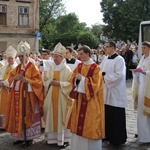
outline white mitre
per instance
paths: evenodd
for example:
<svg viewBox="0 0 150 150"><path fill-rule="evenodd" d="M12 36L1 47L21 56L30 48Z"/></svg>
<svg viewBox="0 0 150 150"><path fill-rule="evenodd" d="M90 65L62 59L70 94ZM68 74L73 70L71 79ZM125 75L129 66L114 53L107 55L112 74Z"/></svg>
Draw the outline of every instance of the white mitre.
<svg viewBox="0 0 150 150"><path fill-rule="evenodd" d="M21 55L24 54L29 54L30 52L30 45L25 41L26 42L21 41L18 45L17 47L18 55L21 54Z"/></svg>
<svg viewBox="0 0 150 150"><path fill-rule="evenodd" d="M66 48L59 42L54 48L53 54L57 54L61 56L65 57L66 53Z"/></svg>
<svg viewBox="0 0 150 150"><path fill-rule="evenodd" d="M14 57L15 58L17 54L17 52L15 48L10 45L7 49L6 48L5 54L7 58L10 57Z"/></svg>

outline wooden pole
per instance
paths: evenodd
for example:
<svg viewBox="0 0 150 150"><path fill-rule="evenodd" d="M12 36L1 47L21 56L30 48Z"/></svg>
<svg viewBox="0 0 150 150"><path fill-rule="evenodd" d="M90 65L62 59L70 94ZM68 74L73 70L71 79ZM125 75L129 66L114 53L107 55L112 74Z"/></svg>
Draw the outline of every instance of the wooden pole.
<svg viewBox="0 0 150 150"><path fill-rule="evenodd" d="M23 83L23 87L22 90L23 94L22 103L23 107L22 105L23 111L23 118L22 116L23 120L23 124L24 136L24 144L25 142L24 147L25 149L27 146L26 131L26 96L27 84L25 83ZM25 50L23 46L24 51L22 52L24 52L23 55L23 68L24 70L23 77L25 77Z"/></svg>
<svg viewBox="0 0 150 150"><path fill-rule="evenodd" d="M23 107L22 105L23 111L23 125L24 135L24 139L25 147L24 145L25 149L27 147L27 143L26 140L27 142L26 137L26 83L23 83L23 89L22 93L23 91L23 96L22 100L24 101L22 103Z"/></svg>

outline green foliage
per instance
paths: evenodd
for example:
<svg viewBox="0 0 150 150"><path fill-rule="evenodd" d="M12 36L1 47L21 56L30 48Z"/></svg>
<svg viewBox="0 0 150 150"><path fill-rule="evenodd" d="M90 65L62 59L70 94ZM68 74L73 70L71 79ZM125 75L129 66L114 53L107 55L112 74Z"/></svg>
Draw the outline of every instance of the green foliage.
<svg viewBox="0 0 150 150"><path fill-rule="evenodd" d="M74 33L68 33L70 32L66 33L65 33L58 36L55 40L55 45L59 42L60 42L65 46L69 46L72 44L70 43L77 44L77 39L78 35L76 33L72 34Z"/></svg>
<svg viewBox="0 0 150 150"><path fill-rule="evenodd" d="M78 42L79 43L82 45L87 45L92 48L96 48L98 45L98 39L97 38L93 33L89 32L86 32L82 33L79 35Z"/></svg>
<svg viewBox="0 0 150 150"><path fill-rule="evenodd" d="M54 22L52 23L46 24L44 28L43 27L42 35L42 39L40 43L41 45L40 49L44 48L49 49L51 50L55 44L55 40L57 36L57 30L55 24L54 26Z"/></svg>
<svg viewBox="0 0 150 150"><path fill-rule="evenodd" d="M86 25L83 23L79 23L79 20L76 14L74 13L69 13L71 14L61 16L57 18L56 22L56 26L58 31L60 34L63 33L61 34L69 32L71 33L72 32L80 33L78 32L86 30Z"/></svg>
<svg viewBox="0 0 150 150"><path fill-rule="evenodd" d="M125 40L129 39L138 39L139 29L139 25L141 21L143 21L150 20L150 1L148 0L102 0L101 5L102 10L104 18L103 20L106 24L104 28L103 29L104 34L111 38L115 37L117 39L121 39Z"/></svg>
<svg viewBox="0 0 150 150"><path fill-rule="evenodd" d="M96 24L92 26L91 32L96 36L99 41L99 43L102 43L102 40L101 42L100 37L103 33L103 31L104 25Z"/></svg>
<svg viewBox="0 0 150 150"><path fill-rule="evenodd" d="M86 23L80 23L78 18L76 14L72 13L65 15L65 8L63 2L65 0L40 0L40 32L42 32L42 40L40 40L40 49L44 48L48 49L53 50L54 46L59 42L61 42L64 46L68 46L72 43L78 45L79 43L88 45L91 47L96 47L98 44L99 36L102 31L102 26L98 25L94 25L93 24L92 29L86 27Z"/></svg>
<svg viewBox="0 0 150 150"><path fill-rule="evenodd" d="M94 35L95 33L95 37L96 35L99 39L100 34L102 34L103 25L96 24L94 25L93 25L91 30Z"/></svg>
<svg viewBox="0 0 150 150"><path fill-rule="evenodd" d="M64 0L40 0L40 31L42 31L45 26L46 25L50 23L51 23L52 19L56 18L64 13L65 13L65 11Z"/></svg>

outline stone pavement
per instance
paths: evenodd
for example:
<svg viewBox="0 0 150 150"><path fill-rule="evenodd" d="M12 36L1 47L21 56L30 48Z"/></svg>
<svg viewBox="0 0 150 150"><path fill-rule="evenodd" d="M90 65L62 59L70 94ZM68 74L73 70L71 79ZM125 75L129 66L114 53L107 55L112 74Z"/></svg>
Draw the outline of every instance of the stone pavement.
<svg viewBox="0 0 150 150"><path fill-rule="evenodd" d="M110 145L106 142L103 142L103 150L150 150L150 143L148 144L140 144L138 143L136 138L135 137L136 131L137 133L136 122L136 111L133 110L133 103L131 89L132 80L127 80L127 88L128 102L128 106L126 109L126 114L127 130L128 138L126 144L123 145L119 147L114 147ZM17 145L13 146L12 144L12 140L10 139L9 134L3 131L0 131L0 150L23 150L22 145ZM62 148L60 148L56 145L47 145L45 141L44 140L44 134L39 138L34 140L34 143L29 147L25 149L30 150L59 150ZM69 148L65 148L69 150L72 150ZM64 150L66 150L65 149L61 149Z"/></svg>

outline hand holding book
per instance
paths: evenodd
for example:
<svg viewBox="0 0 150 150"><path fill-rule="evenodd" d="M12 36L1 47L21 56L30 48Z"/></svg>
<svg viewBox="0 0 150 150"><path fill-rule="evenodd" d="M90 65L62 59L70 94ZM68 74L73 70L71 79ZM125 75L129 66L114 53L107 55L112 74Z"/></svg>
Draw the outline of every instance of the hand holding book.
<svg viewBox="0 0 150 150"><path fill-rule="evenodd" d="M141 72L142 74L143 70L144 69L138 68L137 68L132 71L137 72Z"/></svg>
<svg viewBox="0 0 150 150"><path fill-rule="evenodd" d="M145 69L144 71L142 68L138 68L130 70L134 72L132 73L137 73L135 72L141 73L145 75L146 75Z"/></svg>

